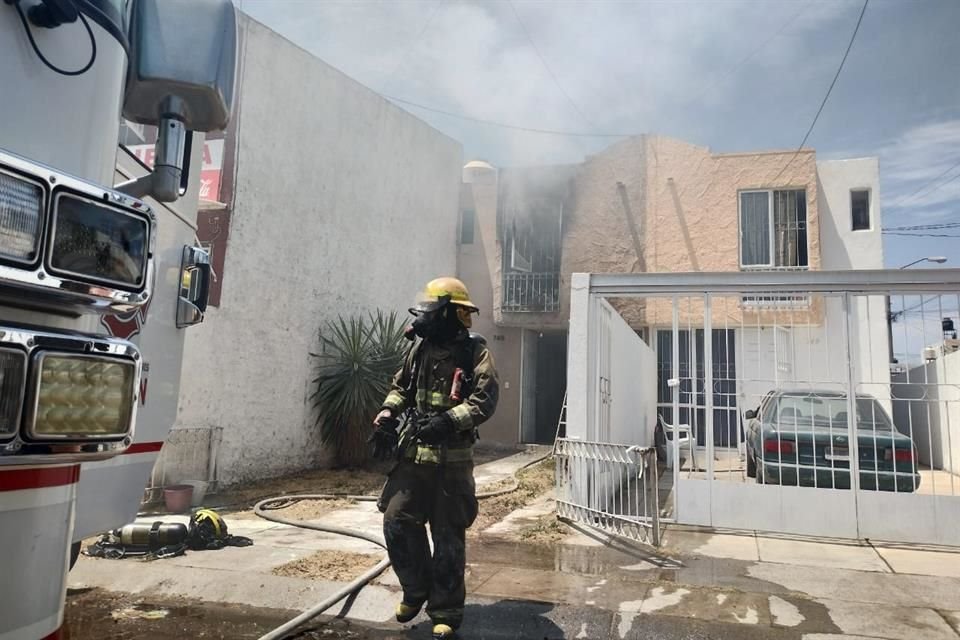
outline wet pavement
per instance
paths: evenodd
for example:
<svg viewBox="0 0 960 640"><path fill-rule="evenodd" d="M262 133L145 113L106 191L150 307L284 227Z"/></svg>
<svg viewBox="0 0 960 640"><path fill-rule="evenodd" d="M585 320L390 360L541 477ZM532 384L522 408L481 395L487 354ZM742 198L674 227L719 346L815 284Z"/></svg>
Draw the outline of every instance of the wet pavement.
<svg viewBox="0 0 960 640"><path fill-rule="evenodd" d="M812 640L904 639L960 640L960 553L950 550L767 536L751 533L722 533L670 527L659 549L634 544L585 529L577 529L560 544L529 544L517 534L527 518L501 522L495 533L468 542L468 608L462 638L603 639L721 640L758 638ZM262 521L231 520L230 532L252 537L255 546L189 554L181 558L149 563L81 558L71 576L71 586L110 589L150 603L180 597L230 612L229 621L237 605L262 618L265 612L304 610L342 587L341 583L271 575L274 567L327 548L382 554L374 545ZM400 596L395 574L387 572L353 599L329 611L341 620L326 620L299 634L300 638L414 639L430 637L430 625L424 617L405 627L391 623L393 607ZM371 504L360 503L324 514L322 522L372 531L379 531L381 518ZM523 462L517 455L484 469L491 480ZM106 637L199 637L162 634Z"/></svg>

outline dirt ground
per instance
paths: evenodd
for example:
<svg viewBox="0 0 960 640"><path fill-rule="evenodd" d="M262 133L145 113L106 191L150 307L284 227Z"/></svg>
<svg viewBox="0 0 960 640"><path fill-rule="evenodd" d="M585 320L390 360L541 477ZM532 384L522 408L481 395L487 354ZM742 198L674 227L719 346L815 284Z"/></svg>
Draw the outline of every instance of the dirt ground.
<svg viewBox="0 0 960 640"><path fill-rule="evenodd" d="M197 602L184 599L146 599L94 589L68 590L65 617L66 640L180 640L199 638L214 640L238 640L255 639L294 616L296 612Z"/></svg>
<svg viewBox="0 0 960 640"><path fill-rule="evenodd" d="M257 518L251 508L260 500L281 495L318 494L369 496L378 495L392 462L379 462L362 469L318 469L283 477L258 481L254 483L229 487L209 497L203 505L235 518ZM349 502L331 501L310 501L296 504L284 509L284 517L302 520L316 519L329 511L345 506ZM474 453L475 466L513 455L523 450L522 447L480 442L475 446ZM155 509L145 509L146 513L162 515L162 505L155 505ZM491 487L481 487L485 491Z"/></svg>
<svg viewBox="0 0 960 640"><path fill-rule="evenodd" d="M555 465L552 457L522 471L517 476L519 486L516 491L500 496L479 500L479 516L467 534L473 536L479 536L484 529L504 519L509 513L530 503L538 497L550 490L554 486L555 478ZM501 486L508 486L511 481L504 481ZM490 487L481 487L481 491L490 489Z"/></svg>
<svg viewBox="0 0 960 640"><path fill-rule="evenodd" d="M70 589L67 594L63 640L254 640L296 616L300 612L245 606L208 603L180 598L142 598L95 589ZM360 627L346 620L326 620L309 624L302 630L288 636L287 640L314 640L335 638L339 640L391 640L397 636Z"/></svg>
<svg viewBox="0 0 960 640"><path fill-rule="evenodd" d="M349 582L355 579L380 562L384 555L365 554L332 550L321 550L311 555L274 568L271 573L279 576Z"/></svg>

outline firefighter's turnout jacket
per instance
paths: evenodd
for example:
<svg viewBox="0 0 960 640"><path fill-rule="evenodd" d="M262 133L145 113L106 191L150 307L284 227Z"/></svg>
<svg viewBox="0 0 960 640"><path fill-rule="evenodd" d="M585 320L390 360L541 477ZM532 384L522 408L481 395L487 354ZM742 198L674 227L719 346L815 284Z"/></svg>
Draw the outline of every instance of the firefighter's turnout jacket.
<svg viewBox="0 0 960 640"><path fill-rule="evenodd" d="M416 421L408 421L400 436L400 447L405 459L420 464L454 463L472 461L472 451L478 427L493 415L498 401L499 383L492 356L483 339L463 331L448 344L436 345L429 341L421 341L410 351L401 369L394 377L392 387L382 405L397 416L413 406L421 417L446 412L456 427L454 435L442 446L432 446L413 442ZM455 370L459 368L464 371L460 401L451 398Z"/></svg>

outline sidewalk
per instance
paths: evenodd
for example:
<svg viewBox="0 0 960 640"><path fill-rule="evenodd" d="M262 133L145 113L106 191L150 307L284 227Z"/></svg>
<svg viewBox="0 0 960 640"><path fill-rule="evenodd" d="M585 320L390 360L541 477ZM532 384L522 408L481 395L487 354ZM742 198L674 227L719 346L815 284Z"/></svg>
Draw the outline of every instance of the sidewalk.
<svg viewBox="0 0 960 640"><path fill-rule="evenodd" d="M662 549L642 548L581 528L557 545L530 545L510 538L516 528L545 510L541 502L486 530L481 540L468 542L468 619L462 638L714 639L855 640L866 638L893 639L960 640L960 553L910 547L802 540L754 534L706 532L679 528L668 528ZM302 611L341 587L341 583L272 575L273 568L325 549L382 555L382 550L368 543L256 520L229 520L230 532L254 538L254 547L192 553L183 557L149 563L81 558L71 577L71 587L94 587L158 598L179 596L213 602ZM315 637L334 637L350 624L350 638L427 638L430 630L422 618L406 629L390 622L399 589L392 570L363 590L353 602L335 607L329 614L344 616L344 621L327 621ZM359 503L323 515L322 522L379 532L381 517L371 503ZM477 477L493 483L530 459L528 453L478 467Z"/></svg>

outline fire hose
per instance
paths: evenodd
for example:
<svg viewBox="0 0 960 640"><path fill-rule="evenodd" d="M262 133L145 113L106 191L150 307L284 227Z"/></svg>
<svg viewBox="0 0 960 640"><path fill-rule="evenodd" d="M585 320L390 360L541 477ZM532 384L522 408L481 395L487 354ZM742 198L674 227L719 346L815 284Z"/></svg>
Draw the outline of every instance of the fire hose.
<svg viewBox="0 0 960 640"><path fill-rule="evenodd" d="M271 513L305 500L327 500L344 499L362 502L374 502L378 499L373 496L357 496L341 494L296 494L268 498L260 501L254 506L254 511L257 516L279 524L360 539L374 544L386 550L386 545L382 537L346 528L286 519ZM356 593L390 567L390 558L384 558L375 566L319 603L275 629L260 637L259 640L280 640L292 631L309 621L319 616L339 602ZM505 487L496 490L478 493L477 500L488 499L511 493L519 489L518 473L545 460L554 454L550 451L529 461L519 468L510 478L511 482Z"/></svg>

